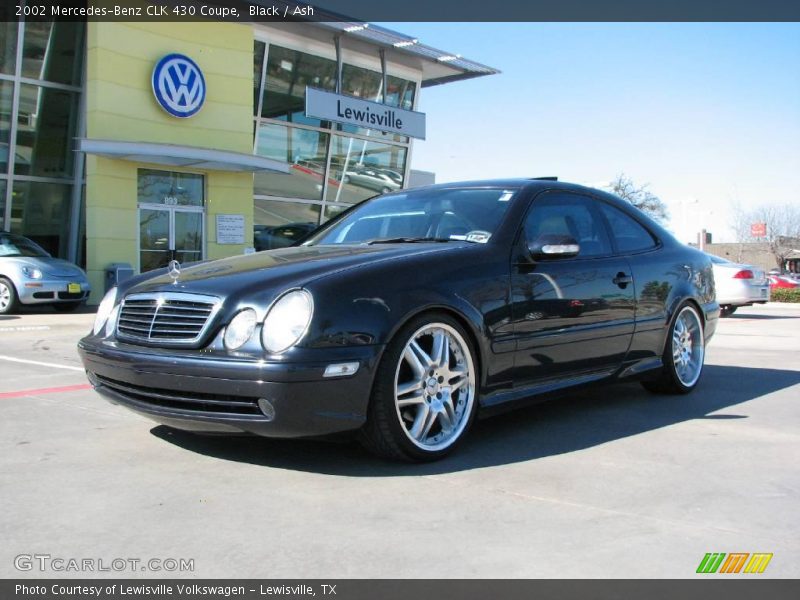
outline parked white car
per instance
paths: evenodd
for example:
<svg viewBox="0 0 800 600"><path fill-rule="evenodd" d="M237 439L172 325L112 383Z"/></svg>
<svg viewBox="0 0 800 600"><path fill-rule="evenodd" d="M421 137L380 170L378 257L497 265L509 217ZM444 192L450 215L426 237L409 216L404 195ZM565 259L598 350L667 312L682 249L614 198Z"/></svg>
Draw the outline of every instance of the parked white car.
<svg viewBox="0 0 800 600"><path fill-rule="evenodd" d="M770 286L764 270L752 265L735 263L714 255L708 254L712 261L717 300L721 308L721 317L727 317L734 313L738 307L767 303L770 299Z"/></svg>
<svg viewBox="0 0 800 600"><path fill-rule="evenodd" d="M76 265L64 260L53 257L30 239L0 230L0 315L14 312L20 304L49 304L61 312L71 311L80 307L89 298L90 286L85 272Z"/></svg>

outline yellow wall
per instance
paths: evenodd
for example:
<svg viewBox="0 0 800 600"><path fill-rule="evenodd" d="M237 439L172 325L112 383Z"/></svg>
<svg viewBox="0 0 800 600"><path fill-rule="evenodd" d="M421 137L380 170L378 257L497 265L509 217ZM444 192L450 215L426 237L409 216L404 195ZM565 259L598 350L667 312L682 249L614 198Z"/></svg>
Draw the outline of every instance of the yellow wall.
<svg viewBox="0 0 800 600"><path fill-rule="evenodd" d="M119 140L178 144L248 153L252 152L253 103L253 35L251 26L232 23L135 23L89 22L87 57L87 137L91 139ZM137 169L146 167L167 170L179 170L160 165L151 165L89 155L86 166L86 203L87 269L93 290L91 302L97 304L104 290L104 268L111 262L129 262L136 268L138 259ZM200 66L206 81L206 101L200 112L188 119L175 118L164 111L156 102L151 89L152 68L163 55L174 52L186 54ZM216 214L244 214L246 218L246 245L252 245L253 191L252 174L206 171L206 257L217 258L243 253L245 245L217 245L215 236Z"/></svg>

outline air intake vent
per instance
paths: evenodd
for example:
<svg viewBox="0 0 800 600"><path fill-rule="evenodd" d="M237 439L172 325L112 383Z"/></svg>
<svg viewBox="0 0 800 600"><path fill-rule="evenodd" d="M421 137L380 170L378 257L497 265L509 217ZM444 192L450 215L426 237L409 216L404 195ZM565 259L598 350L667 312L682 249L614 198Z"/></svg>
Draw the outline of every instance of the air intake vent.
<svg viewBox="0 0 800 600"><path fill-rule="evenodd" d="M147 342L157 345L193 345L202 337L219 307L220 303L218 298L209 296L168 292L136 294L125 297L121 305L117 329L118 338Z"/></svg>

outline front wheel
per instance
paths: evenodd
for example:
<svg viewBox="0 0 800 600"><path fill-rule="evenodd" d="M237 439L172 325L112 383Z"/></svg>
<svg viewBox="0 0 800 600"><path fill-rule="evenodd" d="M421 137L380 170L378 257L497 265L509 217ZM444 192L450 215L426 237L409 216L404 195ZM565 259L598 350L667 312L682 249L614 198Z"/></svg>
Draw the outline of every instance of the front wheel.
<svg viewBox="0 0 800 600"><path fill-rule="evenodd" d="M665 394L687 394L695 388L701 376L704 364L704 333L703 322L697 309L692 304L684 304L678 311L670 326L668 338L663 357L663 368L656 379L642 381L643 386L651 392Z"/></svg>
<svg viewBox="0 0 800 600"><path fill-rule="evenodd" d="M13 313L16 309L18 304L18 300L15 288L13 284L8 279L0 277L0 314L8 314Z"/></svg>
<svg viewBox="0 0 800 600"><path fill-rule="evenodd" d="M366 425L361 432L360 439L369 450L386 458L411 461L431 461L444 457L464 437L470 426L476 410L477 382L475 352L464 329L455 319L443 314L419 316L403 327L389 344L378 368Z"/></svg>

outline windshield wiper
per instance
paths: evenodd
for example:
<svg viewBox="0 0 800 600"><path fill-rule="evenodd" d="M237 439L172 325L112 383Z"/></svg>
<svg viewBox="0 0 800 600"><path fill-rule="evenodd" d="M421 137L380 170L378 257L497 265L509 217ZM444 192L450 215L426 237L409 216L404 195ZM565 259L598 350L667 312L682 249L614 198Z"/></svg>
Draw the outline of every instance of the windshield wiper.
<svg viewBox="0 0 800 600"><path fill-rule="evenodd" d="M441 243L450 242L451 239L430 237L396 237L394 238L377 238L364 241L363 244L371 245L376 244L405 243L413 243L434 242Z"/></svg>

